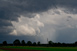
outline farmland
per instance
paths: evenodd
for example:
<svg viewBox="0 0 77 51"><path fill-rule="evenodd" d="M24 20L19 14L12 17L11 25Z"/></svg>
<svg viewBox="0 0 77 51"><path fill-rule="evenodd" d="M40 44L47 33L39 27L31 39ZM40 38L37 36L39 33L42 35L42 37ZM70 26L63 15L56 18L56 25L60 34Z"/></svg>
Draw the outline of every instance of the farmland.
<svg viewBox="0 0 77 51"><path fill-rule="evenodd" d="M0 49L0 51L6 51L1 49Z"/></svg>
<svg viewBox="0 0 77 51"><path fill-rule="evenodd" d="M37 50L50 51L77 51L77 47L40 47L28 46L5 46L1 48L6 48L11 49L9 48L16 49L26 49L33 50Z"/></svg>

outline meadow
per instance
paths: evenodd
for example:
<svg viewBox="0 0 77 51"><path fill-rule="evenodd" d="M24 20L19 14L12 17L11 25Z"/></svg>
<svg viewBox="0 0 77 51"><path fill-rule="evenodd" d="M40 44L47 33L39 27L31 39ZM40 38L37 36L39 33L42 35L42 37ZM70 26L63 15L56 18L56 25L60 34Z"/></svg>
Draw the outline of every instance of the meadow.
<svg viewBox="0 0 77 51"><path fill-rule="evenodd" d="M7 51L5 50L4 50L0 49L0 51Z"/></svg>
<svg viewBox="0 0 77 51"><path fill-rule="evenodd" d="M77 51L77 47L40 47L28 46L5 46L1 48L7 48L20 49L26 49L33 50L37 50L50 51Z"/></svg>

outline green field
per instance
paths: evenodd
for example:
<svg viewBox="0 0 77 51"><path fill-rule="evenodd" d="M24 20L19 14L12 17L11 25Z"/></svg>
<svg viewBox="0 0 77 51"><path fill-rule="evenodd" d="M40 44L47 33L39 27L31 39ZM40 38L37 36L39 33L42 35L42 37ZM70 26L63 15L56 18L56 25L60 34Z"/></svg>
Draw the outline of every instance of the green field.
<svg viewBox="0 0 77 51"><path fill-rule="evenodd" d="M1 49L0 49L0 51L6 51Z"/></svg>
<svg viewBox="0 0 77 51"><path fill-rule="evenodd" d="M77 51L77 47L38 47L26 46L6 46L2 48L12 48L23 49L27 49L38 50L51 51Z"/></svg>

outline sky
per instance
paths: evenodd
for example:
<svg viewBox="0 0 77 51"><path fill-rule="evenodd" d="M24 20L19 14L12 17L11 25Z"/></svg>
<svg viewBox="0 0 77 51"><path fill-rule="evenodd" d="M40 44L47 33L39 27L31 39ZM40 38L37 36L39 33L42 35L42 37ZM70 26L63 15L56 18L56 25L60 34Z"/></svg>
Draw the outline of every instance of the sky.
<svg viewBox="0 0 77 51"><path fill-rule="evenodd" d="M77 0L0 0L0 43L4 42L2 41L7 41L8 43L12 43L15 39L19 39L20 41L25 40L25 42L29 41L36 42L40 41L42 43L47 43L47 38L49 42L50 40L54 42L69 43L75 43L73 42L77 41Z"/></svg>

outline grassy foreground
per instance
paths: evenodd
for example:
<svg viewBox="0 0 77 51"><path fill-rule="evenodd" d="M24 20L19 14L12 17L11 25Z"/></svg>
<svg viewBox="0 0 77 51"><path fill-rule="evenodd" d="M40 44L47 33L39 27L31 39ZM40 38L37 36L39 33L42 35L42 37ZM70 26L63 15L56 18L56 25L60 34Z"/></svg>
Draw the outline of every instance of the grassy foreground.
<svg viewBox="0 0 77 51"><path fill-rule="evenodd" d="M34 50L38 50L51 51L77 51L77 47L38 47L26 46L5 46L2 48L11 48L24 49L29 49Z"/></svg>
<svg viewBox="0 0 77 51"><path fill-rule="evenodd" d="M0 51L4 51L6 50L1 50L0 48Z"/></svg>

